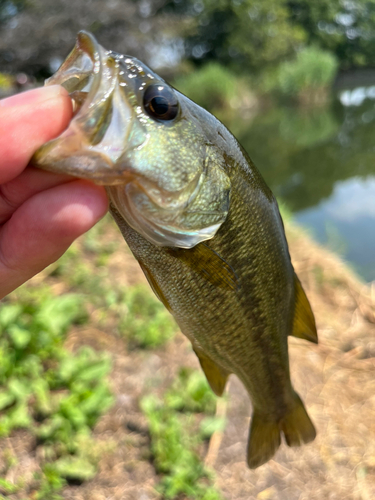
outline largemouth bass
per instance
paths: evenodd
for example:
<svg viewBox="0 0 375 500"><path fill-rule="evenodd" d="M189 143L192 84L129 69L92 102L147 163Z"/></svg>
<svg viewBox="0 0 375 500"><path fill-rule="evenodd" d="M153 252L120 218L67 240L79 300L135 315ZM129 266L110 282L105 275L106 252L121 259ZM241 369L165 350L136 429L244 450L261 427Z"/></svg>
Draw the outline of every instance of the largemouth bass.
<svg viewBox="0 0 375 500"><path fill-rule="evenodd" d="M315 439L315 429L290 380L287 336L292 335L317 343L315 320L308 301L291 263L283 226L275 198L251 160L232 135L216 118L170 86L138 59L105 50L89 33L80 32L75 47L60 68L45 84L62 84L69 91L75 108L75 114L67 130L37 151L32 162L41 168L88 179L106 186L112 214L156 295L173 315L182 331L190 340L212 390L222 396L229 373L237 375L248 391L253 407L247 454L248 467L255 468L267 462L279 448L282 433L289 446L297 446Z"/></svg>

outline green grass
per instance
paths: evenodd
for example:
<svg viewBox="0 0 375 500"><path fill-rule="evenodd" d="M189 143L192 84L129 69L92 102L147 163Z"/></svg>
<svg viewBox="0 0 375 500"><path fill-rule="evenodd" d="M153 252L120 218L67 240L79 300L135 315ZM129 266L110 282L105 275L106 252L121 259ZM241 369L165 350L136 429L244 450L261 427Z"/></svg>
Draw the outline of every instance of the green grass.
<svg viewBox="0 0 375 500"><path fill-rule="evenodd" d="M180 498L182 494L190 499L203 500L221 500L221 495L213 485L213 472L207 469L199 456L198 451L204 441L210 437L215 430L221 430L225 424L222 419L215 418L214 414L216 398L210 389L202 373L182 368L176 380L164 395L163 400L152 395L145 396L141 401L141 408L147 418L151 440L151 452L156 471L163 476L158 487L163 499L169 499ZM201 416L199 425L197 425L197 416Z"/></svg>

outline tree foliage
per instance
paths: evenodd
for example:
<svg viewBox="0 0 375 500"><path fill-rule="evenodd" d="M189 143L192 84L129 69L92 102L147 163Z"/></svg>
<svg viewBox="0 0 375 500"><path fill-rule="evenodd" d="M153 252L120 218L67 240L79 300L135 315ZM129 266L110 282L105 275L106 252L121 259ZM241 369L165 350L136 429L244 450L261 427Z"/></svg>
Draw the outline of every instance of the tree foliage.
<svg viewBox="0 0 375 500"><path fill-rule="evenodd" d="M73 1L59 0L0 0L0 72L16 73L21 72L43 77L52 73L72 49L77 32L82 29L92 31L104 47L138 57L148 62L154 53L153 46L162 42L162 16L154 17L155 9L160 7L162 0L147 1L117 0L77 0Z"/></svg>
<svg viewBox="0 0 375 500"><path fill-rule="evenodd" d="M0 72L16 73L21 71L43 77L53 71L70 50L77 32L81 29L92 31L104 46L125 53L138 57L154 67L162 64L176 66L180 56L200 65L213 60L239 73L255 74L295 56L304 46L312 44L335 55L341 68L375 65L374 39L375 35L375 0L139 0L74 0L0 0Z"/></svg>
<svg viewBox="0 0 375 500"><path fill-rule="evenodd" d="M293 24L301 27L305 31L308 43L314 43L334 53L339 60L342 68L346 68L358 66L375 66L375 58L374 44L375 40L375 0L291 0L289 4L291 20Z"/></svg>
<svg viewBox="0 0 375 500"><path fill-rule="evenodd" d="M213 59L225 65L230 65L241 72L258 72L270 65L277 64L300 50L303 46L313 44L322 49L331 52L338 58L341 68L360 66L375 66L374 42L375 38L375 0L186 0L168 0L162 9L177 16L190 19L189 29L184 34L186 55L197 64Z"/></svg>
<svg viewBox="0 0 375 500"><path fill-rule="evenodd" d="M185 39L186 55L198 63L213 59L223 64L249 71L257 71L270 64L275 63L281 59L290 56L306 40L302 27L292 25L289 20L289 12L287 4L279 0L203 0L196 2L190 0L186 2L168 2L164 9L169 9L180 15L190 16L195 21Z"/></svg>

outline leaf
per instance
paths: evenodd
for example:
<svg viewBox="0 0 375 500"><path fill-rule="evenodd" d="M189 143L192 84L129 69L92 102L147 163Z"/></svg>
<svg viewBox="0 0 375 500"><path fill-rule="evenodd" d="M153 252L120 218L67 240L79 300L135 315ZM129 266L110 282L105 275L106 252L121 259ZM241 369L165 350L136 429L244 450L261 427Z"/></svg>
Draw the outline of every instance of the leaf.
<svg viewBox="0 0 375 500"><path fill-rule="evenodd" d="M0 309L0 330L7 328L10 324L14 323L19 315L20 315L22 310L22 306L19 304L11 304L7 305L3 305Z"/></svg>
<svg viewBox="0 0 375 500"><path fill-rule="evenodd" d="M12 341L15 348L20 349L24 349L29 343L31 339L31 334L29 330L20 327L16 325L14 325L10 327L8 332L9 336Z"/></svg>
<svg viewBox="0 0 375 500"><path fill-rule="evenodd" d="M26 404L23 403L18 405L13 409L9 413L9 420L11 428L29 428L33 421L29 413L28 408Z"/></svg>
<svg viewBox="0 0 375 500"><path fill-rule="evenodd" d="M52 412L52 400L47 381L39 377L33 384L33 389L35 396L36 402L35 400L35 405L38 411L45 416Z"/></svg>
<svg viewBox="0 0 375 500"><path fill-rule="evenodd" d="M40 324L40 326L55 335L62 335L72 323L85 315L83 308L83 304L82 297L76 294L68 294L63 296L50 298L51 299L44 301L35 317L35 321Z"/></svg>
<svg viewBox="0 0 375 500"><path fill-rule="evenodd" d="M15 485L12 483L4 479L0 478L0 493L3 492L7 495L9 495L15 493L16 493L19 488L19 486Z"/></svg>
<svg viewBox="0 0 375 500"><path fill-rule="evenodd" d="M10 393L14 395L16 399L21 401L26 399L29 397L31 390L30 384L22 380L14 378L13 378L9 380L8 385L8 389Z"/></svg>
<svg viewBox="0 0 375 500"><path fill-rule="evenodd" d="M14 403L15 399L15 398L14 394L5 391L1 391L0 394L0 411L8 407Z"/></svg>
<svg viewBox="0 0 375 500"><path fill-rule="evenodd" d="M88 460L82 457L76 456L67 456L59 459L55 462L53 466L60 476L68 480L73 481L71 480L82 482L90 480L94 478L98 469Z"/></svg>
<svg viewBox="0 0 375 500"><path fill-rule="evenodd" d="M221 432L225 429L226 422L225 418L213 417L206 417L201 421L200 425L200 429L201 435L203 439L207 439L211 437L214 432Z"/></svg>
<svg viewBox="0 0 375 500"><path fill-rule="evenodd" d="M110 364L109 360L102 360L91 362L77 373L77 379L86 382L91 382L95 380L100 380L106 375L107 375L110 370Z"/></svg>

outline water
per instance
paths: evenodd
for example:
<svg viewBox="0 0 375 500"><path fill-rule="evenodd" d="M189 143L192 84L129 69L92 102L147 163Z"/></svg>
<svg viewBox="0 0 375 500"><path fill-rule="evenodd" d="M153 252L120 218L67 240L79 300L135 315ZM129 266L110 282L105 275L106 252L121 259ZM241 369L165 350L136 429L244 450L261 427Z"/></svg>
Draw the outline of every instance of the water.
<svg viewBox="0 0 375 500"><path fill-rule="evenodd" d="M317 240L342 255L357 272L367 281L375 281L375 86L339 91L327 107L311 109L302 109L287 107L274 108L260 114L247 126L236 125L231 129L248 152L277 197L285 202L294 214L295 220L309 229Z"/></svg>

